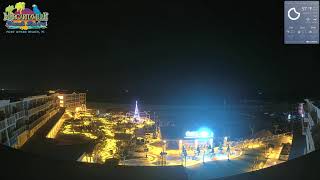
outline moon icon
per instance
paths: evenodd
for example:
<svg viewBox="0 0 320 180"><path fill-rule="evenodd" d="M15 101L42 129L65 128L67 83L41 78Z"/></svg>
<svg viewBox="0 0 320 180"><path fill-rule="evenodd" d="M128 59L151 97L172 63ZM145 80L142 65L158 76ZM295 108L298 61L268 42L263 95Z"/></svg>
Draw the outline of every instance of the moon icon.
<svg viewBox="0 0 320 180"><path fill-rule="evenodd" d="M290 8L288 11L288 15L289 19L294 20L298 20L300 17L300 13L295 10L297 9L293 8ZM291 11L295 11L294 12L296 15L296 17L292 17L291 15Z"/></svg>

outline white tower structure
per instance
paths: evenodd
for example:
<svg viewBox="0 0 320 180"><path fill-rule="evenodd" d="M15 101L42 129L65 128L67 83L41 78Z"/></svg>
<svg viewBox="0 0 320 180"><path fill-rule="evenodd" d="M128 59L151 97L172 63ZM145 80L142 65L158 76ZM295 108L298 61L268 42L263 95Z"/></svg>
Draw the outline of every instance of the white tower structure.
<svg viewBox="0 0 320 180"><path fill-rule="evenodd" d="M139 113L137 101L136 100L136 104L133 118L137 121L139 122L140 120L140 113Z"/></svg>

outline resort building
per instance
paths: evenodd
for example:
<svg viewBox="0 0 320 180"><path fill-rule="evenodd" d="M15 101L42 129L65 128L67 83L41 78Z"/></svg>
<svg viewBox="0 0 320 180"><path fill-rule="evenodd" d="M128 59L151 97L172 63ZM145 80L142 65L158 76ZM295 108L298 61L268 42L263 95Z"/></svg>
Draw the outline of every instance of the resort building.
<svg viewBox="0 0 320 180"><path fill-rule="evenodd" d="M320 110L320 101L316 100L305 99L306 104L305 105L305 111L303 116L302 131L303 135L305 136L306 142L305 154L314 151L319 148L319 138Z"/></svg>
<svg viewBox="0 0 320 180"><path fill-rule="evenodd" d="M65 110L74 111L81 111L79 110L85 111L86 109L86 93L74 92L62 91L60 91L57 93L58 95L60 107L64 107L67 109Z"/></svg>
<svg viewBox="0 0 320 180"><path fill-rule="evenodd" d="M59 99L57 98L57 94L33 95L34 96L12 94L14 95L7 95L11 93L6 92L4 97L1 92L0 101L0 143L9 146L16 148L20 148L28 139L32 137L37 130L41 127L52 117L59 111Z"/></svg>

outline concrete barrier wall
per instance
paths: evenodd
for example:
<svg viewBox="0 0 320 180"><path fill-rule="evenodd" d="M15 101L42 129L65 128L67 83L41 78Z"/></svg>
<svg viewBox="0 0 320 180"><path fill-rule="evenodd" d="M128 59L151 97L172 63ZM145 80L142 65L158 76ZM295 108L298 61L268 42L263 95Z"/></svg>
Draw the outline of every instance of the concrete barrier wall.
<svg viewBox="0 0 320 180"><path fill-rule="evenodd" d="M64 122L67 118L65 118L65 112L58 121L53 127L47 135L46 137L49 138L55 138L60 129Z"/></svg>
<svg viewBox="0 0 320 180"><path fill-rule="evenodd" d="M35 134L38 130L39 129L51 119L54 115L58 113L59 110L54 110L47 114L46 114L44 119L34 127L32 129L24 131L24 132L20 134L17 138L17 142L14 148L20 148Z"/></svg>
<svg viewBox="0 0 320 180"><path fill-rule="evenodd" d="M14 148L18 148L17 149L21 147L22 147L22 145L26 143L28 139L28 136L29 132L30 131L26 130L20 134L17 138L17 142Z"/></svg>

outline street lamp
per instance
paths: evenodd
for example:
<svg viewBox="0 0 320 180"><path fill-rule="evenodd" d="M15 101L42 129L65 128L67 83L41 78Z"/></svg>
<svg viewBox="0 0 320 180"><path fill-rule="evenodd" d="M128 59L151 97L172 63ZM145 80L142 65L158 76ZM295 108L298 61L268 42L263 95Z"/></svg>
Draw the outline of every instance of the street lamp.
<svg viewBox="0 0 320 180"><path fill-rule="evenodd" d="M206 152L204 148L203 153L203 165L205 162L205 152Z"/></svg>
<svg viewBox="0 0 320 180"><path fill-rule="evenodd" d="M148 156L147 155L148 151L148 147L145 147L144 151L146 152L146 159Z"/></svg>
<svg viewBox="0 0 320 180"><path fill-rule="evenodd" d="M228 143L227 150L228 162L230 159L230 145Z"/></svg>
<svg viewBox="0 0 320 180"><path fill-rule="evenodd" d="M164 165L166 161L165 160L165 156L168 154L164 151L167 150L165 148L166 144L166 140L164 140L163 143L163 149L161 153L160 152L162 163L162 167Z"/></svg>
<svg viewBox="0 0 320 180"><path fill-rule="evenodd" d="M186 148L183 146L182 152L184 159L185 165L186 167L186 162L187 152Z"/></svg>
<svg viewBox="0 0 320 180"><path fill-rule="evenodd" d="M165 152L161 152L160 154L162 162L161 160L161 164L162 166L166 164L165 161L166 163L165 158L165 156L168 154Z"/></svg>

